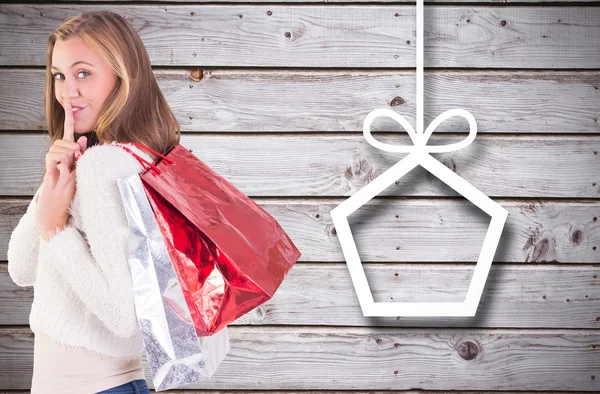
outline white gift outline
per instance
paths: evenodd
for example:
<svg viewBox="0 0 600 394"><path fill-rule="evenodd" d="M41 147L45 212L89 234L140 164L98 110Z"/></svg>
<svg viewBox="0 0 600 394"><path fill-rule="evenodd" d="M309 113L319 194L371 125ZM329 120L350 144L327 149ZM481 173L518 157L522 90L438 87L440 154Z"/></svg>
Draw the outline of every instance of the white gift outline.
<svg viewBox="0 0 600 394"><path fill-rule="evenodd" d="M368 114L363 123L363 135L368 142L375 147L390 152L408 152L408 155L371 182L333 209L330 213L351 277L364 316L422 316L440 317L475 316L508 213L507 210L484 194L430 155L429 152L448 152L466 147L474 140L477 132L476 120L467 110L457 108L448 110L437 116L423 133L423 0L417 0L417 130L413 129L409 122L401 115L387 108L375 109ZM417 166L420 165L489 215L491 219L465 300L461 302L375 302L372 295L349 225L347 217L390 185ZM467 119L470 128L468 137L457 144L427 146L427 141L437 126L447 119L454 116L461 116ZM372 137L370 127L373 120L379 116L388 116L400 123L408 133L414 146L392 145L379 142Z"/></svg>

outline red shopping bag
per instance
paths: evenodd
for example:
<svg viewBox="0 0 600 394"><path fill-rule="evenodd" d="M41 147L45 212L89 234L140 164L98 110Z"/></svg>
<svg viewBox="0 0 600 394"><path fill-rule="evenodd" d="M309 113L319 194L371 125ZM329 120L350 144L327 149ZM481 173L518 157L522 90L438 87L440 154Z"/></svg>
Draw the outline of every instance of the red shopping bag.
<svg viewBox="0 0 600 394"><path fill-rule="evenodd" d="M131 143L141 149L159 155L154 163L149 163L124 145L116 144L135 156L145 170L139 175L161 231L197 331L198 335L211 336L241 316L273 297L286 275L301 255L292 241L273 217L180 144L163 155L141 144Z"/></svg>

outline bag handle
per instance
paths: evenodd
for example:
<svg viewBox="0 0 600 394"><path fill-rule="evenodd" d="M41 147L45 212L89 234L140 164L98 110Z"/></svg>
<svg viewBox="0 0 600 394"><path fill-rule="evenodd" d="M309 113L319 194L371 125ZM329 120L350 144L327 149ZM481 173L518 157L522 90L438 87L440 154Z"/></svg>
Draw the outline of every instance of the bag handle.
<svg viewBox="0 0 600 394"><path fill-rule="evenodd" d="M162 157L165 161L174 165L176 164L175 162L164 155L163 155L147 146L143 144L134 142L128 142L131 144L143 150L149 151L160 157Z"/></svg>
<svg viewBox="0 0 600 394"><path fill-rule="evenodd" d="M127 151L133 155L142 166L145 170L152 169L156 171L160 176L163 172L159 170L157 166L154 165L146 160L142 158L130 149L118 143L116 145ZM173 165L177 164L174 161L163 155L148 147L143 144L134 142L129 143L143 150L149 151L164 159L168 163Z"/></svg>
<svg viewBox="0 0 600 394"><path fill-rule="evenodd" d="M133 155L144 169L145 170L152 169L156 171L159 175L163 173L154 165L141 157L134 152L130 149L124 146L119 143L114 144L120 147ZM164 159L168 164L176 165L176 162L150 148L143 144L134 142L128 142L131 144L139 148L139 149L151 152ZM83 154L77 152L75 159L77 162Z"/></svg>

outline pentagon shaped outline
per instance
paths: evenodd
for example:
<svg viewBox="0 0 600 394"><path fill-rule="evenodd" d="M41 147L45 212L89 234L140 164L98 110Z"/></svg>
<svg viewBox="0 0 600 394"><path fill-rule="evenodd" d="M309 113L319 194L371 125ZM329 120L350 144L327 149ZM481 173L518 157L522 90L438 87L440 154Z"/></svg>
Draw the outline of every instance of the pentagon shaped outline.
<svg viewBox="0 0 600 394"><path fill-rule="evenodd" d="M421 147L413 147L410 154L344 201L330 212L361 308L364 316L404 316L439 317L474 316L480 300L508 213L508 211L430 155L420 143ZM375 302L368 283L349 224L347 217L390 185L412 170L419 164L492 217L490 222L465 300L461 302ZM388 109L374 109L365 119L363 132L370 137L370 122L377 116L386 114L398 120L402 116ZM462 114L467 111L455 109L442 114L439 118ZM448 149L432 146L430 151L443 151ZM461 146L460 142L454 146Z"/></svg>

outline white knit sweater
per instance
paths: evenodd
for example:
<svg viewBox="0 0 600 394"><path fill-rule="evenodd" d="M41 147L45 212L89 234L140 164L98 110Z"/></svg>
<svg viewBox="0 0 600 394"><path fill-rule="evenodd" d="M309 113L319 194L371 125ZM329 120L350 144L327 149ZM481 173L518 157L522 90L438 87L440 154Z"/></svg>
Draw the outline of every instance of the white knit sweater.
<svg viewBox="0 0 600 394"><path fill-rule="evenodd" d="M69 210L71 216L67 226L48 241L42 238L36 226L35 214L37 191L26 212L11 235L8 250L8 272L13 281L20 286L34 286L34 298L29 319L31 329L34 333L41 332L68 346L85 348L111 357L128 359L139 357L143 350L141 335L135 311L130 272L127 258L129 233L127 220L121 200L117 179L141 172L143 168L131 154L113 143L89 147L76 164L76 191ZM149 155L128 143L129 148L144 159L153 162Z"/></svg>

